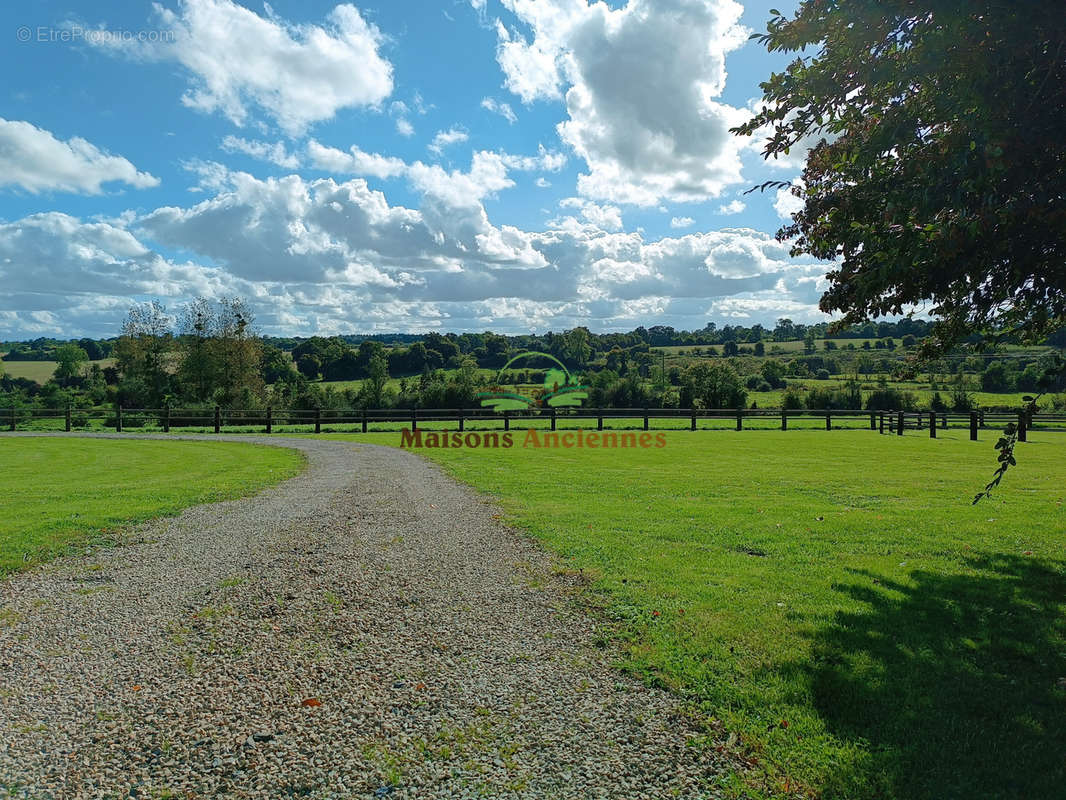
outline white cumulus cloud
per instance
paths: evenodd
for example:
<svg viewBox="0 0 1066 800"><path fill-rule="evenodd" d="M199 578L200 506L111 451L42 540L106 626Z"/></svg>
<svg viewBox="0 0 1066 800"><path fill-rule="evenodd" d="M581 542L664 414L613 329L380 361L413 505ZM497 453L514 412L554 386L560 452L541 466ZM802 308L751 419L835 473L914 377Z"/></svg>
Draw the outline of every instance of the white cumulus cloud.
<svg viewBox="0 0 1066 800"><path fill-rule="evenodd" d="M497 59L505 75L505 86L527 103L542 99L564 99L568 116L558 127L561 138L586 162L588 172L579 176L578 191L591 199L651 206L663 199L690 203L718 196L726 186L741 182L741 153L751 145L729 133L729 128L749 118L751 110L735 108L716 100L725 86L725 55L745 43L747 31L738 24L743 8L733 0L633 0L616 9L584 0L503 0L503 4L532 32L530 37L499 22Z"/></svg>
<svg viewBox="0 0 1066 800"><path fill-rule="evenodd" d="M500 115L512 124L517 121L517 116L513 110L509 103L499 101L492 97L484 97L481 102L481 107L493 113Z"/></svg>
<svg viewBox="0 0 1066 800"><path fill-rule="evenodd" d="M283 142L268 143L256 140L248 140L228 134L221 143L221 147L224 151L232 153L242 153L251 157L270 162L285 169L297 169L301 163L298 155L287 150Z"/></svg>
<svg viewBox="0 0 1066 800"><path fill-rule="evenodd" d="M132 163L125 158L107 153L84 139L77 136L65 141L58 139L50 132L25 121L10 121L0 117L0 187L13 186L34 194L51 191L91 194L101 194L103 183L120 182L138 188L147 188L159 185L159 179L146 172L138 171Z"/></svg>
<svg viewBox="0 0 1066 800"><path fill-rule="evenodd" d="M442 154L444 149L451 145L464 142L470 138L468 133L456 127L453 127L446 131L442 130L437 132L428 148L432 152L438 155Z"/></svg>
<svg viewBox="0 0 1066 800"><path fill-rule="evenodd" d="M793 214L803 209L804 203L802 199L793 195L791 188L783 188L777 190L774 203L775 210L782 219L791 220Z"/></svg>
<svg viewBox="0 0 1066 800"><path fill-rule="evenodd" d="M287 23L266 7L265 17L229 0L183 0L177 11L155 4L159 26L173 32L173 40L147 43L119 36L90 38L97 46L138 59L176 62L188 71L192 84L181 100L188 106L206 112L221 112L238 126L247 123L252 105L261 109L289 135L301 135L311 124L332 118L339 108L377 106L393 92L392 65L378 53L383 37L375 26L366 22L355 5L339 4L329 14L325 25Z"/></svg>

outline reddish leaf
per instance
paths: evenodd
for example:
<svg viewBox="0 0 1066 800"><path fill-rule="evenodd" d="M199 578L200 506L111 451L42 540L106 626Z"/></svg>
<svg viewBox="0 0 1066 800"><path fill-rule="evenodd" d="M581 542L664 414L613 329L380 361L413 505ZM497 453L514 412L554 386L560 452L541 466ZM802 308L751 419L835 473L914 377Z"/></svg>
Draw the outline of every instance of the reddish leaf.
<svg viewBox="0 0 1066 800"><path fill-rule="evenodd" d="M307 698L302 701L301 705L305 707L314 707L321 706L322 702L317 698L311 697L312 698Z"/></svg>

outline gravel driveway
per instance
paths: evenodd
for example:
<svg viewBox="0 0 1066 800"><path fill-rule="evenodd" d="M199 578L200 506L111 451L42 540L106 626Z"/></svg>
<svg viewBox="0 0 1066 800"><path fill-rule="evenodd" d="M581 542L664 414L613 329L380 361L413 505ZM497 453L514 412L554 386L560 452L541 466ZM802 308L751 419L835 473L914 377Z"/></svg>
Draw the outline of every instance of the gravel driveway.
<svg viewBox="0 0 1066 800"><path fill-rule="evenodd" d="M597 646L597 622L579 609L567 580L534 544L500 523L497 508L417 456L392 448L308 439L238 438L300 449L310 462L305 473L252 498L204 506L132 529L124 546L67 558L0 582L0 797L68 798L83 797L693 798L718 796L713 787L735 766L713 746L690 746L699 731L669 694L638 684L610 666L612 652Z"/></svg>

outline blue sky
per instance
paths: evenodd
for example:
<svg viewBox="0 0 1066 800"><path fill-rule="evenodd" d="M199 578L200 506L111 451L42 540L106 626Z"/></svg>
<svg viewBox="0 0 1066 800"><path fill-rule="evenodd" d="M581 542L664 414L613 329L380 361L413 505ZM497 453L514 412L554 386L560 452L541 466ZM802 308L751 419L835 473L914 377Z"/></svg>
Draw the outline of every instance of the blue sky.
<svg viewBox="0 0 1066 800"><path fill-rule="evenodd" d="M764 29L771 5L789 14L789 3L722 0L639 0L590 4L585 0L498 0L234 3L227 0L74 3L69 1L3 7L0 30L10 41L0 52L7 81L0 93L0 337L115 335L129 303L158 298L173 312L195 295L241 295L253 302L263 332L274 334L491 329L516 333L586 325L595 330L628 329L640 324L772 323L778 316L816 322L825 264L789 257L787 245L775 241L789 197L743 193L758 181L797 177L803 153L782 164L763 164L758 141L736 139L726 130L749 116L761 82L789 58L767 53L747 35Z"/></svg>

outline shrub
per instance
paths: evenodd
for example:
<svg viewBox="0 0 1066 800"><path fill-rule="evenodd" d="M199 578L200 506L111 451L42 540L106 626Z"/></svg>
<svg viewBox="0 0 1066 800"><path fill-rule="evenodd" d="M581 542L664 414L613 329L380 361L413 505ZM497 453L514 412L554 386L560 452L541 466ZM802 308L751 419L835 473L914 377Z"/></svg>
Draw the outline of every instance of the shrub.
<svg viewBox="0 0 1066 800"><path fill-rule="evenodd" d="M812 410L833 409L858 409L862 407L862 402L860 386L857 382L850 381L842 387L833 389L827 388L814 388L808 394L806 400L807 408Z"/></svg>
<svg viewBox="0 0 1066 800"><path fill-rule="evenodd" d="M782 395L781 407L785 410L798 410L805 408L804 398L798 391L793 388L787 388Z"/></svg>
<svg viewBox="0 0 1066 800"><path fill-rule="evenodd" d="M982 390L988 392L1007 392L1013 390L1016 379L1013 373L1003 361L995 361L986 367L980 378Z"/></svg>
<svg viewBox="0 0 1066 800"><path fill-rule="evenodd" d="M866 404L867 410L892 411L916 411L918 406L917 397L913 392L900 390L893 387L882 386L871 393Z"/></svg>
<svg viewBox="0 0 1066 800"><path fill-rule="evenodd" d="M828 380L830 376L829 370L823 368L816 371L815 377L820 380Z"/></svg>

